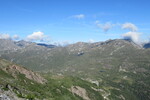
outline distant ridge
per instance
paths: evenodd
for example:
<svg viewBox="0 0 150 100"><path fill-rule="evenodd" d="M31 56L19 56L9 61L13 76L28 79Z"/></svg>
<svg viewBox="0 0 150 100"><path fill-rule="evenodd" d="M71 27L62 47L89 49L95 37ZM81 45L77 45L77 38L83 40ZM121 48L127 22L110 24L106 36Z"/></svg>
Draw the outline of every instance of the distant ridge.
<svg viewBox="0 0 150 100"><path fill-rule="evenodd" d="M55 45L47 44L41 43L37 43L37 45L42 46L49 48L53 48L57 46Z"/></svg>

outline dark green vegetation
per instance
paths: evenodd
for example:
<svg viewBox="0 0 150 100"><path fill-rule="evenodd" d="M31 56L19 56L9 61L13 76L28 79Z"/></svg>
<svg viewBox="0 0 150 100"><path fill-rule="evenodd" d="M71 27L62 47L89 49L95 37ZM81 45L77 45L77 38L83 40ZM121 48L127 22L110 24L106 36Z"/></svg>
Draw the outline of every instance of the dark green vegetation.
<svg viewBox="0 0 150 100"><path fill-rule="evenodd" d="M69 90L74 86L78 86L86 90L86 96L92 100L104 100L102 99L111 100L149 100L150 98L150 49L145 49L130 41L122 40L110 40L105 42L91 43L85 43L81 42L63 47L56 47L48 48L43 46L37 45L34 43L30 43L23 41L17 43L15 42L11 43L13 44L12 48L6 48L0 52L2 58L3 58L21 65L25 66L29 69L40 72L47 81L45 84L41 84L26 78L24 75L18 75L17 81L15 78L1 70L0 74L1 78L0 84L4 86L9 83L9 85L19 88L20 91L18 95L23 98L36 98L41 99L45 98L49 100L80 100L85 99L83 95L81 96L75 93L74 94ZM77 91L79 92L79 87L75 87ZM6 76L8 80L3 80ZM4 66L7 66L12 63L9 63ZM14 49L15 48L16 45L18 49ZM84 95L84 90L82 90Z"/></svg>

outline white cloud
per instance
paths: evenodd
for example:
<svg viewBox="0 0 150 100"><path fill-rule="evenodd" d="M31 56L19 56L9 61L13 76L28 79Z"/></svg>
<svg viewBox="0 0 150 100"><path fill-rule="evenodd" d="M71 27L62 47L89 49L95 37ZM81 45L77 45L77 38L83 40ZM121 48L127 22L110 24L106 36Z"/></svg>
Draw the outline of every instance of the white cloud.
<svg viewBox="0 0 150 100"><path fill-rule="evenodd" d="M61 41L57 42L54 42L54 45L61 46L66 46L70 44L70 42L68 41Z"/></svg>
<svg viewBox="0 0 150 100"><path fill-rule="evenodd" d="M106 32L114 26L110 23L105 23L102 27L102 29Z"/></svg>
<svg viewBox="0 0 150 100"><path fill-rule="evenodd" d="M95 41L93 39L89 39L88 43L89 42L90 43L94 43Z"/></svg>
<svg viewBox="0 0 150 100"><path fill-rule="evenodd" d="M37 31L39 32L34 32L30 35L27 36L27 40L32 41L38 41L38 40L42 41L43 40L45 36L43 32Z"/></svg>
<svg viewBox="0 0 150 100"><path fill-rule="evenodd" d="M8 34L0 34L0 39L11 39L10 35Z"/></svg>
<svg viewBox="0 0 150 100"><path fill-rule="evenodd" d="M112 28L112 27L116 25L114 24L109 23L111 22L107 22L103 24L102 24L98 21L97 21L94 23L98 26L97 27L101 28L104 32L106 32Z"/></svg>
<svg viewBox="0 0 150 100"><path fill-rule="evenodd" d="M85 15L84 14L80 14L78 15L74 15L73 18L82 19L86 18L85 17Z"/></svg>
<svg viewBox="0 0 150 100"><path fill-rule="evenodd" d="M137 43L139 42L140 33L139 32L135 32L129 31L131 32L128 32L122 35L122 36L124 39L128 39L133 41Z"/></svg>
<svg viewBox="0 0 150 100"><path fill-rule="evenodd" d="M19 36L18 35L14 35L13 38L13 39L18 40L19 38Z"/></svg>
<svg viewBox="0 0 150 100"><path fill-rule="evenodd" d="M122 25L122 29L129 29L131 31L137 31L138 29L134 24L130 23L126 23Z"/></svg>

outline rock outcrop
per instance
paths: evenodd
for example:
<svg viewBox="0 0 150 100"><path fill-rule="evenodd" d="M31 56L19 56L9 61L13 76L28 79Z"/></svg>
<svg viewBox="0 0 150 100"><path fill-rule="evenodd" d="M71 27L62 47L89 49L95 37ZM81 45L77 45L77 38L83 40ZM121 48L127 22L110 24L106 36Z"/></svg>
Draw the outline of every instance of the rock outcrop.
<svg viewBox="0 0 150 100"><path fill-rule="evenodd" d="M75 94L81 97L85 100L90 100L90 98L89 98L85 89L78 86L73 86L68 90L71 92L74 94Z"/></svg>
<svg viewBox="0 0 150 100"><path fill-rule="evenodd" d="M14 65L10 66L3 68L4 71L10 74L15 78L16 78L18 74L24 74L26 78L30 79L31 80L35 81L42 84L46 82L46 80L38 74L34 72L30 71L32 70L27 70L26 68L17 66L18 65Z"/></svg>

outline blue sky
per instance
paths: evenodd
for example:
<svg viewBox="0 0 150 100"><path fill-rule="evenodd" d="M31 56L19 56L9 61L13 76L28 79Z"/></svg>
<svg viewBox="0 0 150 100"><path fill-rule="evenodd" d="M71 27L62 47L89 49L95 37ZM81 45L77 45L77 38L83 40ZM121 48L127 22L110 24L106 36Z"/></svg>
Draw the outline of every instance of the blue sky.
<svg viewBox="0 0 150 100"><path fill-rule="evenodd" d="M0 38L4 38L23 39L33 41L46 41L50 43L59 42L65 42L63 43L69 42L86 41L84 42L93 41L104 41L110 39L114 39L119 38L128 37L136 41L142 41L149 40L150 36L150 0L0 0Z"/></svg>

